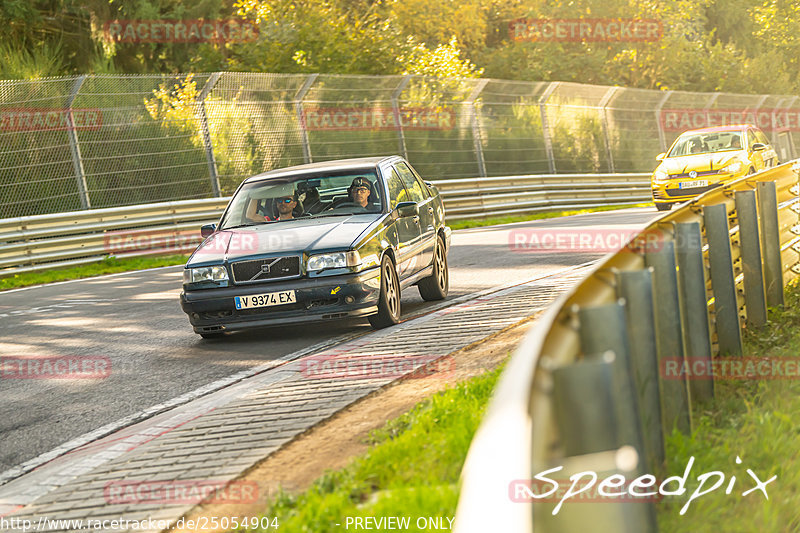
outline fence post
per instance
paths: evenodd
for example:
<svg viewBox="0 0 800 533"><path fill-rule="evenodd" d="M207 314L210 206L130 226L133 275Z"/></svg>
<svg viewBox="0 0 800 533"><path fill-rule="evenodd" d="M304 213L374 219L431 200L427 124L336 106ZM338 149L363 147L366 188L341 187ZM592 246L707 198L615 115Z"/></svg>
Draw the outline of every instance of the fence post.
<svg viewBox="0 0 800 533"><path fill-rule="evenodd" d="M668 361L685 361L682 340L682 333L674 241L661 239L656 245L647 245L645 256L645 265L653 269L653 297L654 301L657 348L659 360L659 368L665 368ZM689 390L686 375L679 375L672 380L664 373L661 380L662 419L664 435L669 434L675 428L685 434L691 434L691 414Z"/></svg>
<svg viewBox="0 0 800 533"><path fill-rule="evenodd" d="M398 133L398 145L400 154L408 161L408 156L403 126L400 114L400 110L398 100L403 91L409 83L411 78L409 75L405 75L394 91L391 98L393 111Z"/></svg>
<svg viewBox="0 0 800 533"><path fill-rule="evenodd" d="M775 182L758 182L757 189L758 210L761 218L761 241L764 264L764 274L767 305L775 307L784 305L783 290L783 280L777 199L777 194Z"/></svg>
<svg viewBox="0 0 800 533"><path fill-rule="evenodd" d="M303 85L296 94L294 100L294 106L300 132L304 160L305 164L313 162L307 130L303 113L303 99L320 74L315 73L309 75Z"/></svg>
<svg viewBox="0 0 800 533"><path fill-rule="evenodd" d="M214 72L209 77L197 98L197 110L200 120L202 136L204 145L211 184L213 197L221 197L221 190L218 176L218 172L213 149L213 144L210 136L210 132L205 104L205 100L220 78L222 72Z"/></svg>
<svg viewBox="0 0 800 533"><path fill-rule="evenodd" d="M735 203L738 220L743 274L744 278L744 290L747 324L754 327L760 327L767 323L766 302L762 264L756 196L754 191L735 191Z"/></svg>
<svg viewBox="0 0 800 533"><path fill-rule="evenodd" d="M548 117L546 109L547 101L551 95L559 85L559 82L550 82L550 83L541 96L539 100L539 107L542 126L542 131L544 144L549 166L549 173L554 174L556 173L556 168Z"/></svg>
<svg viewBox="0 0 800 533"><path fill-rule="evenodd" d="M488 79L479 79L468 98L466 102L470 107L471 119L471 126L479 176L486 178L487 174L483 150L482 139L480 132L480 128L475 101L488 82Z"/></svg>
<svg viewBox="0 0 800 533"><path fill-rule="evenodd" d="M702 238L699 223L695 222L675 223L676 254L678 270L678 282L680 296L685 360L693 371L699 361L703 370L710 374L712 350L710 336L705 271L702 252ZM692 379L689 383L692 399L708 400L714 397L714 386L712 375L707 375L708 379Z"/></svg>
<svg viewBox="0 0 800 533"><path fill-rule="evenodd" d="M601 110L601 124L604 135L605 145L608 161L608 168L610 173L615 173L615 167L611 142L608 117L608 104L615 94L620 89L617 85L609 88L599 103Z"/></svg>
<svg viewBox="0 0 800 533"><path fill-rule="evenodd" d="M661 151L666 153L667 147L666 137L661 117L661 112L666 102L672 94L672 91L666 91L656 106L655 113L656 120L659 139L661 146Z"/></svg>
<svg viewBox="0 0 800 533"><path fill-rule="evenodd" d="M640 421L638 400L635 391L631 358L624 315L623 302L580 308L578 312L580 327L579 332L581 349L584 354L594 354L612 351L615 355L613 367L613 376L616 411L615 415L619 425L619 446L630 445L634 447L641 457L645 457Z"/></svg>
<svg viewBox="0 0 800 533"><path fill-rule="evenodd" d="M91 205L86 178L81 155L72 109L73 103L79 91L88 75L81 75L75 80L66 104L68 111L68 117L69 121L67 129L67 133L69 141L71 154L78 192L81 203L83 209L89 209Z"/></svg>
<svg viewBox="0 0 800 533"><path fill-rule="evenodd" d="M712 288L714 296L714 310L719 348L720 353L741 356L743 353L738 303L733 268L727 210L725 203L703 207L703 214L704 222L707 238Z"/></svg>
<svg viewBox="0 0 800 533"><path fill-rule="evenodd" d="M659 387L659 366L656 341L652 283L652 268L640 270L616 272L617 295L625 301L625 313L635 388L640 407L641 425L645 450L646 464L655 467L664 463L665 455L663 439Z"/></svg>

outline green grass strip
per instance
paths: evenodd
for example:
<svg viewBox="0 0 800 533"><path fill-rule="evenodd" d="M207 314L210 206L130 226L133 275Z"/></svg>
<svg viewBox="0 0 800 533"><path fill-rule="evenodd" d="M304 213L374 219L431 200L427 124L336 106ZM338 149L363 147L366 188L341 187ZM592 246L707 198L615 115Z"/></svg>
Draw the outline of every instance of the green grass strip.
<svg viewBox="0 0 800 533"><path fill-rule="evenodd" d="M327 472L306 491L294 496L282 491L264 515L278 518L281 531L328 533L344 529L346 517L378 517L401 516L410 518L409 531L418 531L416 520L420 517L441 517L444 525L449 526L448 518L454 518L459 493L458 480L469 446L480 422L501 370L496 369L439 393L420 403L407 413L388 422L382 429L372 433L370 449L344 469Z"/></svg>
<svg viewBox="0 0 800 533"><path fill-rule="evenodd" d="M675 432L668 438L666 449L670 475L682 475L691 456L695 458L686 493L680 497L666 497L658 505L660 532L689 531L696 533L800 532L800 397L800 380L792 379L762 380L715 380L715 399L702 407L701 412L695 414L693 435L688 436ZM759 330L745 332L745 357L790 358L795 361L800 357L800 288L796 282L787 287L785 308L781 310L771 309L769 325ZM719 488L692 501L684 515L678 514L699 484L696 476L710 471L721 471L726 478ZM751 469L760 480L765 481L777 474L777 479L766 486L768 501L760 490L743 496L756 483L746 470ZM737 477L730 495L724 494L733 475ZM713 477L704 484L709 489L715 483ZM737 464L736 456L741 458L741 464Z"/></svg>
<svg viewBox="0 0 800 533"><path fill-rule="evenodd" d="M108 274L183 264L187 261L189 255L168 255L166 256L131 258L119 259L112 257L93 263L71 267L33 272L23 273L0 279L0 290L4 290L61 281L85 278Z"/></svg>

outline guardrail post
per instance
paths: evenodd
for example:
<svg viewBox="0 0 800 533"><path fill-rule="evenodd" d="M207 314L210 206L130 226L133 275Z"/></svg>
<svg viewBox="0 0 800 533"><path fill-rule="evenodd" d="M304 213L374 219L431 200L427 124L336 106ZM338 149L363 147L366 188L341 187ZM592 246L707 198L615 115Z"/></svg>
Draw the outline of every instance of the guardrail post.
<svg viewBox="0 0 800 533"><path fill-rule="evenodd" d="M759 229L755 191L735 191L735 203L739 227L742 266L744 278L744 292L747 324L754 327L760 327L766 324L767 318L766 305L759 233Z"/></svg>
<svg viewBox="0 0 800 533"><path fill-rule="evenodd" d="M565 455L571 456L610 450L618 447L620 438L620 425L626 423L617 418L618 409L615 405L614 368L616 356L611 350L601 356L596 354L590 355L573 364L556 368L552 371L553 381L553 397L556 421L560 432L560 442L563 446Z"/></svg>
<svg viewBox="0 0 800 533"><path fill-rule="evenodd" d="M633 271L621 271L616 274L618 296L625 300L625 311L632 366L634 373L634 383L640 408L641 424L645 451L646 463L654 467L664 464L665 454L663 438L659 388L659 366L656 342L652 277L652 268Z"/></svg>
<svg viewBox="0 0 800 533"><path fill-rule="evenodd" d="M706 283L702 251L702 238L699 223L695 222L675 223L676 254L678 270L678 281L681 309L685 360L691 369L697 368L697 362L702 366L700 372L706 371L710 373L712 352L707 302ZM708 375L708 379L692 379L689 383L692 399L707 400L713 398L714 388L712 376Z"/></svg>
<svg viewBox="0 0 800 533"><path fill-rule="evenodd" d="M620 408L619 403L629 401L617 394L615 379L615 353L608 351L601 355L591 355L573 364L554 369L552 373L555 415L566 457L550 466L562 466L563 470L559 472L559 479L566 480L571 475L590 470L602 477L620 473L630 480L646 472L641 456L633 447L617 445L620 427L626 423L617 418ZM534 516L535 528L555 532L567 532L587 530L599 524L620 533L644 533L657 531L654 506L649 502L620 502L610 498L604 502L602 498L597 498L592 506L564 506L556 516L552 515L553 503L534 503Z"/></svg>
<svg viewBox="0 0 800 533"><path fill-rule="evenodd" d="M218 175L218 171L213 149L213 144L210 136L210 132L205 104L205 100L218 81L221 76L221 72L215 72L211 74L197 98L197 113L200 119L201 131L204 145L211 184L213 197L221 198L221 190Z"/></svg>
<svg viewBox="0 0 800 533"><path fill-rule="evenodd" d="M295 112L299 127L302 147L304 160L305 164L313 162L308 135L303 112L303 99L320 74L315 73L309 75L303 85L298 91L295 96L294 101Z"/></svg>
<svg viewBox="0 0 800 533"><path fill-rule="evenodd" d="M708 246L711 280L714 297L714 310L719 348L720 353L739 356L743 354L739 310L732 259L727 210L725 203L703 207L704 222Z"/></svg>
<svg viewBox="0 0 800 533"><path fill-rule="evenodd" d="M659 368L666 368L666 361L684 361L680 313L674 241L662 239L646 247L645 264L653 269L653 297L654 301L657 348L659 360ZM666 375L662 375L660 384L662 407L662 418L664 434L669 435L675 427L684 434L691 434L691 415L689 389L685 374L668 380Z"/></svg>
<svg viewBox="0 0 800 533"><path fill-rule="evenodd" d="M78 192L81 203L83 209L89 209L91 205L80 148L72 110L73 103L79 91L87 77L86 75L81 75L75 80L66 104L68 111L68 118L69 122L67 130L67 134L69 141L71 154Z"/></svg>
<svg viewBox="0 0 800 533"><path fill-rule="evenodd" d="M767 305L775 307L784 305L784 294L778 212L776 183L770 182L757 182L757 197L761 223L761 241L764 264L764 274Z"/></svg>
<svg viewBox="0 0 800 533"><path fill-rule="evenodd" d="M549 173L554 174L556 173L556 167L548 116L546 108L548 99L558 86L560 82L551 82L540 97L539 102L539 106L542 129L543 140L546 154L548 159L549 169Z"/></svg>
<svg viewBox="0 0 800 533"><path fill-rule="evenodd" d="M400 153L406 160L408 160L408 156L403 127L398 100L403 91L410 82L411 76L405 75L393 92L391 98L393 111L398 133L398 145Z"/></svg>
<svg viewBox="0 0 800 533"><path fill-rule="evenodd" d="M596 354L611 351L615 354L613 378L616 409L615 413L619 426L619 439L618 446L627 445L633 446L641 457L645 457L640 421L638 400L635 391L631 359L624 316L623 302L578 309L578 314L580 325L579 333L582 352L586 354Z"/></svg>
<svg viewBox="0 0 800 533"><path fill-rule="evenodd" d="M470 106L471 124L476 160L480 177L486 177L487 173L480 130L480 126L477 114L477 110L475 102L481 92L488 83L489 79L480 79L467 99L466 104Z"/></svg>

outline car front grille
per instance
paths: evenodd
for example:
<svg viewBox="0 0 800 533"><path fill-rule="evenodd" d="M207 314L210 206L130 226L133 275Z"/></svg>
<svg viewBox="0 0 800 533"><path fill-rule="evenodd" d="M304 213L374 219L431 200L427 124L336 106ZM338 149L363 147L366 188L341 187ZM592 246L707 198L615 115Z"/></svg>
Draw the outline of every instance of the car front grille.
<svg viewBox="0 0 800 533"><path fill-rule="evenodd" d="M717 183L706 187L700 187L681 189L666 189L666 192L669 197L678 197L698 195L722 185Z"/></svg>
<svg viewBox="0 0 800 533"><path fill-rule="evenodd" d="M721 171L719 170L707 170L705 171L696 171L696 177L700 177L716 175ZM690 178L690 172L682 172L684 173L669 174L668 177L670 179L683 179Z"/></svg>
<svg viewBox="0 0 800 533"><path fill-rule="evenodd" d="M300 256L285 256L235 262L231 263L234 280L236 284L245 283L252 283L285 279L301 276L300 267Z"/></svg>

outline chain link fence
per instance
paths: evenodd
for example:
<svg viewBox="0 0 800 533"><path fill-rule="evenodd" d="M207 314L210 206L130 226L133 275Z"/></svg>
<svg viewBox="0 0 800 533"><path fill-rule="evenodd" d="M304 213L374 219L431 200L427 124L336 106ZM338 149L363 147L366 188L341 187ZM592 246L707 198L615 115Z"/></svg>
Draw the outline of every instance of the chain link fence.
<svg viewBox="0 0 800 533"><path fill-rule="evenodd" d="M681 130L722 123L755 122L767 133L784 161L794 157L796 147L792 134L800 125L798 97L642 90L557 82L522 82L486 79L441 79L411 76L296 75L228 72L190 75L98 75L0 82L0 218L156 202L230 195L245 177L278 167L333 159L390 154L405 155L426 178L437 179L547 173L650 172L656 154L665 150Z"/></svg>

